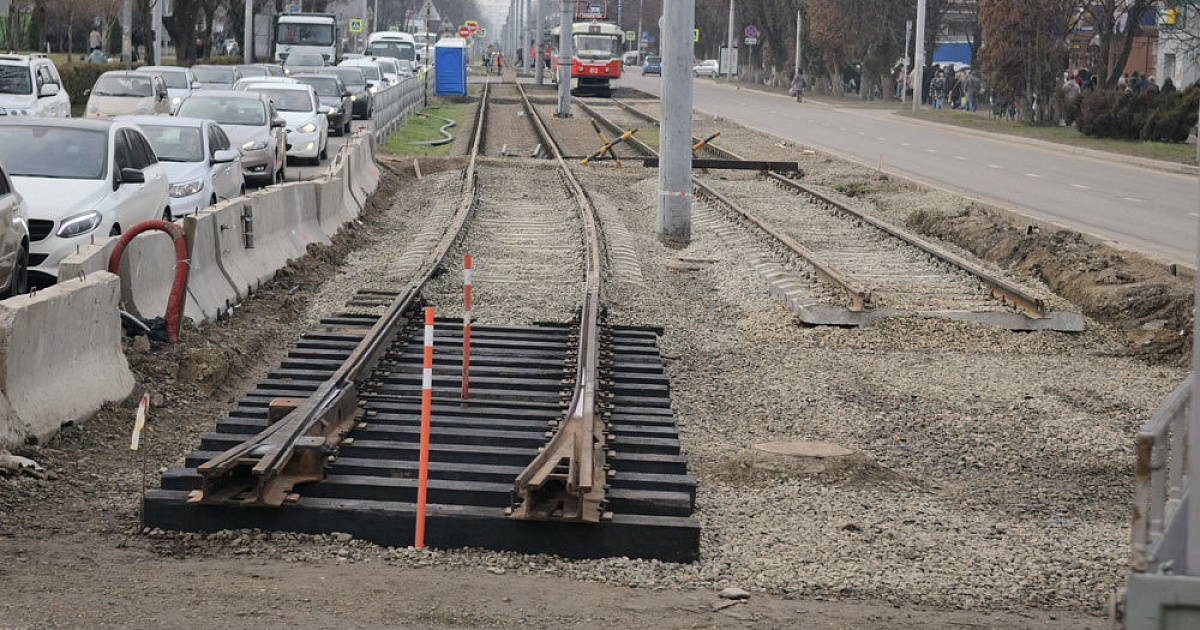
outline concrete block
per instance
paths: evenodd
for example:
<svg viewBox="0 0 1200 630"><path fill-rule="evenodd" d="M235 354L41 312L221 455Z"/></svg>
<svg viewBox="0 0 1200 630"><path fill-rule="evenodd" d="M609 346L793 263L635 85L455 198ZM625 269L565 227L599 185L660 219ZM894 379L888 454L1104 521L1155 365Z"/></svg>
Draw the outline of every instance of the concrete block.
<svg viewBox="0 0 1200 630"><path fill-rule="evenodd" d="M81 246L77 252L66 257L60 264L59 275L61 279L77 279L82 272L84 275L99 271L107 271L111 253L115 246L118 237L100 237L95 239L93 244Z"/></svg>
<svg viewBox="0 0 1200 630"><path fill-rule="evenodd" d="M185 217L183 223L188 246L190 265L188 291L191 301L195 303L201 316L195 321L212 321L216 319L231 306L239 301L239 294L220 266L216 220L212 211L206 211L196 215Z"/></svg>
<svg viewBox="0 0 1200 630"><path fill-rule="evenodd" d="M133 389L134 379L120 345L121 329L118 302L121 284L116 275L98 271L81 279L67 279L32 296L22 295L0 302L0 388L5 402L0 403L0 447L11 446L32 439L43 441L54 435L63 424L84 421L106 403L125 399Z"/></svg>
<svg viewBox="0 0 1200 630"><path fill-rule="evenodd" d="M354 218L354 214L346 204L344 195L345 187L344 178L332 175L317 182L318 190L318 217L320 228L327 238L331 238L339 231L342 226Z"/></svg>
<svg viewBox="0 0 1200 630"><path fill-rule="evenodd" d="M275 269L266 270L252 257L247 255L245 226L242 215L250 206L249 197L244 196L220 203L211 209L217 247L218 265L236 292L238 301L244 300L264 282L274 277Z"/></svg>
<svg viewBox="0 0 1200 630"><path fill-rule="evenodd" d="M330 244L329 237L321 230L319 204L320 189L316 181L305 181L286 184L280 187L290 237L300 256L306 253L309 244Z"/></svg>
<svg viewBox="0 0 1200 630"><path fill-rule="evenodd" d="M165 316L176 268L176 253L172 238L163 231L149 231L136 236L124 250L120 267L121 289L121 301L127 311L143 319L148 319ZM193 298L188 297L185 301L184 316L196 322L204 321L202 310Z"/></svg>

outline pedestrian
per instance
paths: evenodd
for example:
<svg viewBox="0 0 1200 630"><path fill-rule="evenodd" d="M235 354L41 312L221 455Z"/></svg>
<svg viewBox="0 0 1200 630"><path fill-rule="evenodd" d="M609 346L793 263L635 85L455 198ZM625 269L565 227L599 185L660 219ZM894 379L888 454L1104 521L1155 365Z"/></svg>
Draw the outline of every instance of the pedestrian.
<svg viewBox="0 0 1200 630"><path fill-rule="evenodd" d="M982 90L982 82L975 72L970 72L966 81L965 91L966 95L966 105L967 111L973 112L977 111L978 103L978 97Z"/></svg>
<svg viewBox="0 0 1200 630"><path fill-rule="evenodd" d="M937 76L931 81L930 90L934 109L941 109L946 95L944 73L938 72Z"/></svg>
<svg viewBox="0 0 1200 630"><path fill-rule="evenodd" d="M1075 77L1068 74L1063 86L1066 101L1069 105L1075 98L1079 96L1081 89Z"/></svg>
<svg viewBox="0 0 1200 630"><path fill-rule="evenodd" d="M962 74L958 74L951 72L951 77L948 81L949 87L948 93L952 109L957 109L966 105L963 102L963 83Z"/></svg>
<svg viewBox="0 0 1200 630"><path fill-rule="evenodd" d="M1143 85L1142 79L1140 77L1138 72L1134 71L1131 76L1129 83L1129 87L1134 93L1138 93L1142 89Z"/></svg>
<svg viewBox="0 0 1200 630"><path fill-rule="evenodd" d="M503 56L501 52L497 51L495 56L495 60L496 72L497 76L501 76L503 72L504 63Z"/></svg>
<svg viewBox="0 0 1200 630"><path fill-rule="evenodd" d="M1130 81L1128 73L1124 73L1118 80L1117 87L1126 90L1130 89Z"/></svg>
<svg viewBox="0 0 1200 630"><path fill-rule="evenodd" d="M1167 77L1164 81L1160 91L1161 95L1166 95L1175 92L1177 89L1170 77Z"/></svg>
<svg viewBox="0 0 1200 630"><path fill-rule="evenodd" d="M796 73L788 93L796 98L796 102L801 103L803 102L803 90L805 86L805 80L802 71Z"/></svg>

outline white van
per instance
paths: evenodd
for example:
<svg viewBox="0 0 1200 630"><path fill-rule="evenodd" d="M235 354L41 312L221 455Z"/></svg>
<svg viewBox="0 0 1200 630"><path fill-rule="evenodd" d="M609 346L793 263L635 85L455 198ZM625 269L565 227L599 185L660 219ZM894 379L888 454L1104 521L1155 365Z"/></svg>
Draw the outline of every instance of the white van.
<svg viewBox="0 0 1200 630"><path fill-rule="evenodd" d="M280 63L284 63L291 54L319 54L324 60L326 65L335 65L342 60L342 49L340 45L339 26L337 14L309 13L280 14L276 21L276 47L275 60Z"/></svg>
<svg viewBox="0 0 1200 630"><path fill-rule="evenodd" d="M45 54L29 54L25 55L5 54L0 56L0 112L7 115L70 118L70 100L54 65Z"/></svg>
<svg viewBox="0 0 1200 630"><path fill-rule="evenodd" d="M410 34L396 31L380 31L369 34L364 54L368 56L379 57L387 57L414 62L418 59L418 53L414 36Z"/></svg>

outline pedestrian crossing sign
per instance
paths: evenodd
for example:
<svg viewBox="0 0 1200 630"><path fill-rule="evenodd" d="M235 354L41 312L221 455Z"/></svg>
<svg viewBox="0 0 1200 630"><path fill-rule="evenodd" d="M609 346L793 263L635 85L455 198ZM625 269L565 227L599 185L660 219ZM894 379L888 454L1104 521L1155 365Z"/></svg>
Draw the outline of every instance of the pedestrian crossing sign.
<svg viewBox="0 0 1200 630"><path fill-rule="evenodd" d="M626 41L630 42L635 41L636 37L636 31L625 31L625 37Z"/></svg>
<svg viewBox="0 0 1200 630"><path fill-rule="evenodd" d="M481 38L486 38L486 27L481 27L478 28L477 36Z"/></svg>
<svg viewBox="0 0 1200 630"><path fill-rule="evenodd" d="M349 28L350 32L357 33L361 33L363 30L363 19L359 18L353 18L349 20Z"/></svg>
<svg viewBox="0 0 1200 630"><path fill-rule="evenodd" d="M698 42L699 38L699 29L697 28L698 29L693 29L693 43Z"/></svg>

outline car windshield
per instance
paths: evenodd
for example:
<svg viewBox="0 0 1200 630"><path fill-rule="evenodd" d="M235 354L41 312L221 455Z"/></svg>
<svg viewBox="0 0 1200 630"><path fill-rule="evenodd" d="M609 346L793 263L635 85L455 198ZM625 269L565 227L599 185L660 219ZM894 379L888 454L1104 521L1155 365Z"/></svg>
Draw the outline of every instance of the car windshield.
<svg viewBox="0 0 1200 630"><path fill-rule="evenodd" d="M407 42L378 41L370 45L366 52L370 55L384 57L389 57L402 60L415 60L416 56L414 44Z"/></svg>
<svg viewBox="0 0 1200 630"><path fill-rule="evenodd" d="M398 64L400 71L406 73L411 73L413 70L413 65L410 61L404 60L400 60Z"/></svg>
<svg viewBox="0 0 1200 630"><path fill-rule="evenodd" d="M265 68L253 66L241 66L240 68L242 77L264 77L269 76L267 71Z"/></svg>
<svg viewBox="0 0 1200 630"><path fill-rule="evenodd" d="M34 125L0 125L0 162L8 168L10 175L15 176L97 180L105 177L107 162L107 132L96 130Z"/></svg>
<svg viewBox="0 0 1200 630"><path fill-rule="evenodd" d="M266 124L266 109L264 104L259 98L237 98L225 96L219 97L192 96L182 103L177 113L178 116L213 120L221 124L251 126L262 126Z"/></svg>
<svg viewBox="0 0 1200 630"><path fill-rule="evenodd" d="M281 111L296 112L303 112L312 111L313 107L311 99L307 91L252 88L252 91L267 95L275 104L276 108Z"/></svg>
<svg viewBox="0 0 1200 630"><path fill-rule="evenodd" d="M186 74L182 72L155 72L153 73L162 78L168 88L175 89L188 89L190 86Z"/></svg>
<svg viewBox="0 0 1200 630"><path fill-rule="evenodd" d="M209 67L192 67L193 74L199 82L205 83L226 84L233 84L235 79L233 70L231 68Z"/></svg>
<svg viewBox="0 0 1200 630"><path fill-rule="evenodd" d="M277 28L276 40L279 45L290 46L294 45L309 46L331 46L333 42L333 26L328 24L293 24L280 23Z"/></svg>
<svg viewBox="0 0 1200 630"><path fill-rule="evenodd" d="M379 67L374 65L355 65L355 67L362 71L366 79L374 81L379 81L382 77Z"/></svg>
<svg viewBox="0 0 1200 630"><path fill-rule="evenodd" d="M130 97L139 98L152 96L153 90L151 79L147 76L123 75L102 75L96 82L92 90L92 95L106 97Z"/></svg>
<svg viewBox="0 0 1200 630"><path fill-rule="evenodd" d="M296 79L300 82L312 86L319 96L328 97L340 97L341 93L338 88L337 79L332 77L327 78L315 77L306 77Z"/></svg>
<svg viewBox="0 0 1200 630"><path fill-rule="evenodd" d="M0 93L28 95L32 93L32 87L29 68L24 66L0 65Z"/></svg>
<svg viewBox="0 0 1200 630"><path fill-rule="evenodd" d="M575 49L581 52L604 53L611 53L617 40L613 37L592 35L576 35L573 37Z"/></svg>
<svg viewBox="0 0 1200 630"><path fill-rule="evenodd" d="M661 59L660 57L652 56L646 58L646 63L649 64L656 64L660 63Z"/></svg>
<svg viewBox="0 0 1200 630"><path fill-rule="evenodd" d="M357 88L362 88L365 84L365 79L363 73L357 68L336 71L336 74L341 78L344 83L352 89Z"/></svg>
<svg viewBox="0 0 1200 630"><path fill-rule="evenodd" d="M140 124L140 125L160 161L177 162L200 162L204 160L203 143L200 129L195 127L167 126Z"/></svg>
<svg viewBox="0 0 1200 630"><path fill-rule="evenodd" d="M381 69L384 74L397 74L397 69L396 64L390 60L377 60L376 63Z"/></svg>

